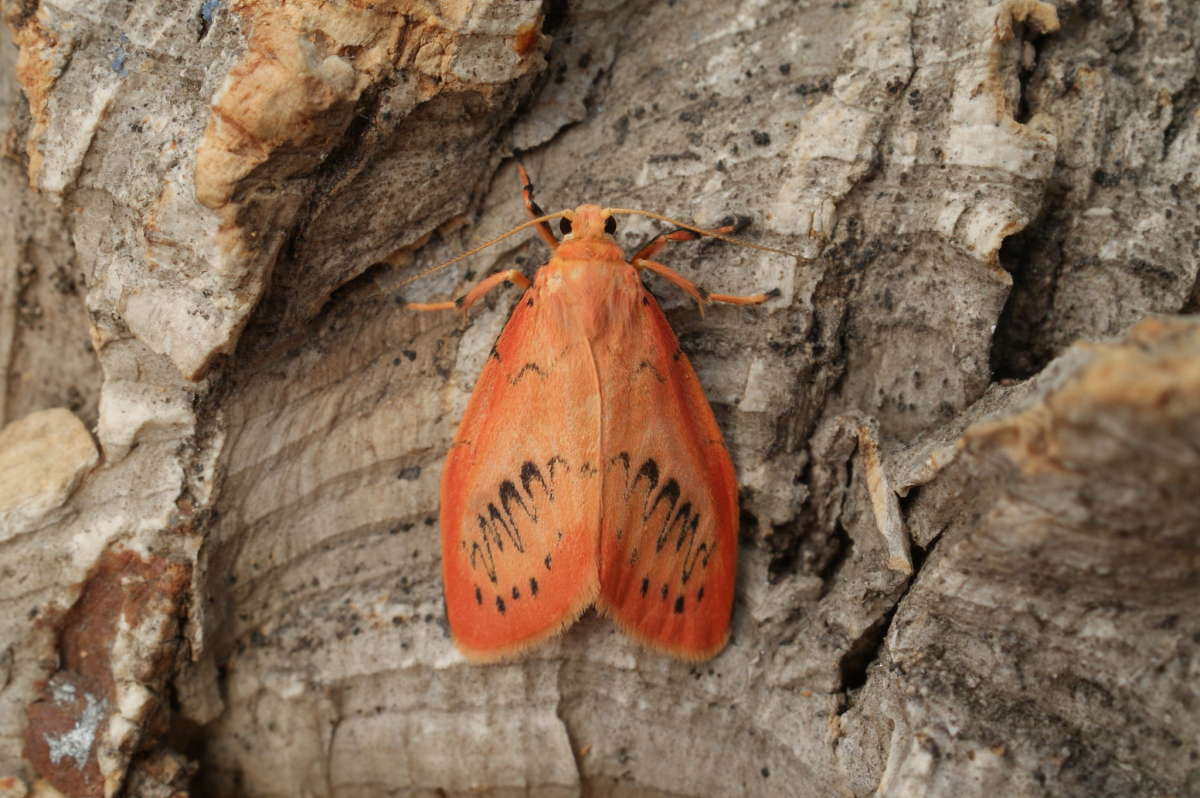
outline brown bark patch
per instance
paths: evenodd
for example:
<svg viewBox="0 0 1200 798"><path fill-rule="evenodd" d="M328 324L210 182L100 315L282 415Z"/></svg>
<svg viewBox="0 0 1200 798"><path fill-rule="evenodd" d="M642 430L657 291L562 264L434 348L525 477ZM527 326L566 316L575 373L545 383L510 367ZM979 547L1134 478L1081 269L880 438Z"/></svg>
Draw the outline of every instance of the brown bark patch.
<svg viewBox="0 0 1200 798"><path fill-rule="evenodd" d="M155 556L146 558L125 549L105 551L90 575L77 602L61 618L59 636L59 668L28 709L24 756L41 776L68 796L102 796L107 792L97 750L107 741L108 723L119 707L117 678L159 683L165 677L171 661L171 649L163 644L174 637L178 609L190 580L191 566ZM141 631L155 631L150 647L144 646L145 637L136 633L133 645L133 662L113 644L130 629Z"/></svg>

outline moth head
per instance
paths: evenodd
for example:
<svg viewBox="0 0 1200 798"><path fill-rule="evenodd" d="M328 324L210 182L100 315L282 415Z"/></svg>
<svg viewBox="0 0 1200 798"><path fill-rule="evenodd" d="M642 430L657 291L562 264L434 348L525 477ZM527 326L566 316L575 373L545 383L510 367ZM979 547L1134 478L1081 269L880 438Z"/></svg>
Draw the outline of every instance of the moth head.
<svg viewBox="0 0 1200 798"><path fill-rule="evenodd" d="M616 230L616 222L608 210L592 204L584 204L571 211L566 211L560 219L559 228L565 239L576 240L600 240L612 235Z"/></svg>

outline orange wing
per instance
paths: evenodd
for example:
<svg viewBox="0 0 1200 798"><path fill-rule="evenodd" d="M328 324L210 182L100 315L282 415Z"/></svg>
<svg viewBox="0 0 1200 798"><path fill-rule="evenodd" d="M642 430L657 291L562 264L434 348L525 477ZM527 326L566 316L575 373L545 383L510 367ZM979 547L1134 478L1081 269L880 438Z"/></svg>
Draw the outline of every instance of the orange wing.
<svg viewBox="0 0 1200 798"><path fill-rule="evenodd" d="M602 440L605 462L600 539L600 597L597 602L627 632L650 646L684 659L703 660L715 655L727 641L736 571L738 513L735 475L710 407L693 370L654 297L638 281L640 308L627 309L627 321L594 348L601 390Z"/></svg>
<svg viewBox="0 0 1200 798"><path fill-rule="evenodd" d="M601 484L599 476L600 398L591 353L561 296L542 290L540 281L523 294L479 378L445 464L441 488L441 519L445 597L451 630L458 647L470 658L487 661L511 656L569 626L595 599L599 590L596 558Z"/></svg>

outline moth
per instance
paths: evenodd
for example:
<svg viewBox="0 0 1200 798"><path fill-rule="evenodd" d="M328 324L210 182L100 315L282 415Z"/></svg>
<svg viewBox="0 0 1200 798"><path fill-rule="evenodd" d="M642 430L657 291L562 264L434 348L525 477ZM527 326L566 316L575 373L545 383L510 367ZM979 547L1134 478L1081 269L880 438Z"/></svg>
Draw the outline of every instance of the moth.
<svg viewBox="0 0 1200 798"><path fill-rule="evenodd" d="M788 253L727 238L730 226L707 231L646 211L585 205L546 215L534 202L528 174L518 166L529 222L434 269L450 265L531 226L553 251L532 282L517 268L491 274L455 301L408 304L413 310L467 310L495 286L509 282L524 290L480 374L442 472L440 516L446 610L455 644L470 660L504 660L566 629L591 605L612 618L621 629L648 646L686 661L712 658L727 642L735 583L739 513L735 472L708 401L662 310L640 278L643 270L659 274L699 303L759 304L778 292L741 296L711 294L653 258L669 243L709 236L771 252ZM613 238L618 214L637 214L679 225L675 231L657 236L628 259ZM557 240L548 223L556 218L564 238Z"/></svg>

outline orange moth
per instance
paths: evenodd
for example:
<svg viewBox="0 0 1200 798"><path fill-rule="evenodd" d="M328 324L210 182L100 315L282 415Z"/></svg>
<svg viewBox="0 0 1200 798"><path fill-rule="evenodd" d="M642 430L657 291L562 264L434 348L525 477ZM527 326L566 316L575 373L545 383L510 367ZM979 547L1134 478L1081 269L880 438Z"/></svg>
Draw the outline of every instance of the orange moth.
<svg viewBox="0 0 1200 798"><path fill-rule="evenodd" d="M736 569L739 517L735 474L710 406L659 305L639 277L643 269L661 275L702 305L709 302L757 305L773 294L738 296L710 294L652 258L670 242L709 236L771 252L788 253L727 238L730 227L704 231L649 212L589 205L545 215L535 204L526 171L518 166L529 222L432 270L444 268L518 231L534 227L553 253L531 282L517 269L493 273L456 301L409 304L414 310L467 310L490 290L505 281L525 289L481 373L447 457L442 475L440 516L446 608L454 640L466 657L483 662L504 659L564 630L590 605L611 616L622 629L647 645L684 660L707 660L723 648L728 636ZM619 214L638 214L680 225L676 231L658 236L628 260L612 238ZM547 223L557 217L565 238L558 242Z"/></svg>

